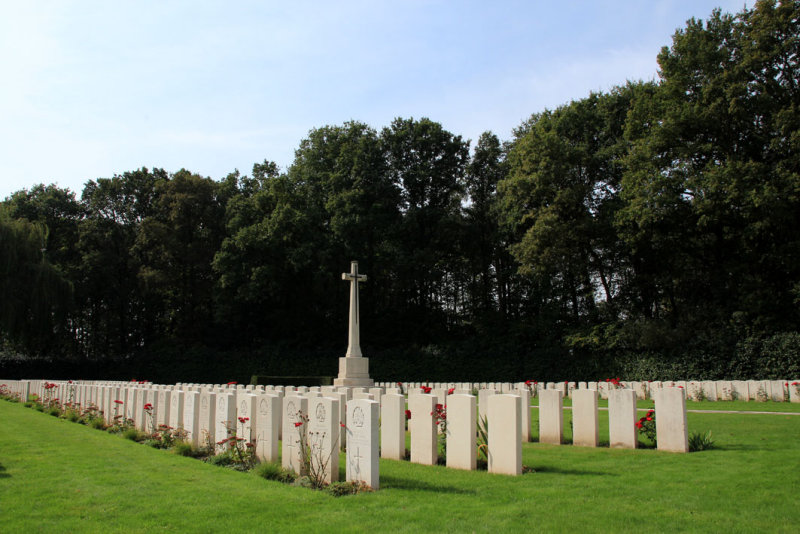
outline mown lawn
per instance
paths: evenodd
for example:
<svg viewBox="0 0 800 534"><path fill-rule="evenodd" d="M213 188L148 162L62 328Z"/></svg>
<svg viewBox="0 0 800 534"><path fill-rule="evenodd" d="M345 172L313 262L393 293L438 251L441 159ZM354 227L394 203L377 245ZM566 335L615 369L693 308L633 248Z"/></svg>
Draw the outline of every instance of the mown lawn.
<svg viewBox="0 0 800 534"><path fill-rule="evenodd" d="M682 455L646 450L631 451L524 444L522 462L536 471L517 477L458 471L387 460L381 461L381 489L374 493L337 498L307 489L289 486L171 454L28 409L19 404L0 401L0 532L330 532L491 532L542 531L573 532L797 532L800 527L800 417L777 415L689 414L690 430L711 430L719 449Z"/></svg>

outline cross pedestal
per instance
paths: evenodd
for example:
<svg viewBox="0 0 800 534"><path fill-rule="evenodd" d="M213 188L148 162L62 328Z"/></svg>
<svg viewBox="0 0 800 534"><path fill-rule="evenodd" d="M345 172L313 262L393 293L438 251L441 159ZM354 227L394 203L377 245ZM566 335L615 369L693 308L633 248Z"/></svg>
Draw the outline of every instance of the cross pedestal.
<svg viewBox="0 0 800 534"><path fill-rule="evenodd" d="M339 359L339 375L334 381L334 386L367 387L374 385L374 381L369 378L369 363L368 358L363 358L360 347L359 304L359 294L358 287L360 282L366 281L367 277L358 273L358 262L351 261L351 273L342 273L342 279L351 282L350 295L348 349L345 357Z"/></svg>

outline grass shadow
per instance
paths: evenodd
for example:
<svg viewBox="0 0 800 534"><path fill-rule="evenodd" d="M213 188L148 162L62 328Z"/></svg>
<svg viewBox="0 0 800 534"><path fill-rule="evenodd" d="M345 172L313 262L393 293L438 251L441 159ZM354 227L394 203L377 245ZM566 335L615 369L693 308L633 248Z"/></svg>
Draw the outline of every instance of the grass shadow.
<svg viewBox="0 0 800 534"><path fill-rule="evenodd" d="M465 489L452 486L434 485L418 479L410 478L404 478L388 475L381 475L381 489L400 489L409 490L428 491L438 493L460 494L473 495L477 494L475 490Z"/></svg>
<svg viewBox="0 0 800 534"><path fill-rule="evenodd" d="M571 475L582 475L605 476L611 476L616 477L620 476L618 473L597 471L570 469L566 469L550 466L537 466L533 465L528 467L530 467L534 473L547 473Z"/></svg>
<svg viewBox="0 0 800 534"><path fill-rule="evenodd" d="M0 465L0 478L8 478L12 475L10 475L6 472L6 468L1 464Z"/></svg>

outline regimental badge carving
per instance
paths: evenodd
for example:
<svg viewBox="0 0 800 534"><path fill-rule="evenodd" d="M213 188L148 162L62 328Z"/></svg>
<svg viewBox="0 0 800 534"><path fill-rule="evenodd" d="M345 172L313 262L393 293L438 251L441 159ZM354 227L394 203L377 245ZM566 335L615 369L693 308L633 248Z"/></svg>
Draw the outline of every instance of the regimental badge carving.
<svg viewBox="0 0 800 534"><path fill-rule="evenodd" d="M178 400L177 396L174 396L171 403L173 407L177 407Z"/></svg>
<svg viewBox="0 0 800 534"><path fill-rule="evenodd" d="M207 409L208 407L208 397L206 396L204 396L201 401L201 406L203 409Z"/></svg>
<svg viewBox="0 0 800 534"><path fill-rule="evenodd" d="M323 423L326 419L326 413L325 406L321 403L317 405L316 412L316 418L319 423Z"/></svg>
<svg viewBox="0 0 800 534"><path fill-rule="evenodd" d="M240 404L240 409L239 411L242 416L247 416L247 405L246 401L242 401L241 406Z"/></svg>
<svg viewBox="0 0 800 534"><path fill-rule="evenodd" d="M259 407L260 412L263 416L268 414L268 404L266 400L262 399L260 402Z"/></svg>
<svg viewBox="0 0 800 534"><path fill-rule="evenodd" d="M297 410L294 402L293 401L289 401L286 406L286 412L288 417L292 421L296 419L296 414Z"/></svg>
<svg viewBox="0 0 800 534"><path fill-rule="evenodd" d="M363 427L364 423L364 415L363 410L359 407L355 407L353 411L353 423L355 427Z"/></svg>

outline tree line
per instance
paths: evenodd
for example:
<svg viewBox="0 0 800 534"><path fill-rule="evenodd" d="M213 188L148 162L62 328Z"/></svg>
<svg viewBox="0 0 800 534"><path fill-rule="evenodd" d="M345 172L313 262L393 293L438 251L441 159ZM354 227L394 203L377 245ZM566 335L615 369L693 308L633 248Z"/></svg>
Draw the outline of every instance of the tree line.
<svg viewBox="0 0 800 534"><path fill-rule="evenodd" d="M37 185L9 196L0 206L0 301L1 369L4 373L126 378L133 374L161 380L206 380L257 373L334 375L346 345L348 288L339 275L356 259L370 280L361 290L362 345L377 378L595 379L616 375L642 379L707 377L800 376L800 96L798 78L800 1L763 1L734 15L714 11L706 21L690 20L660 52L658 80L630 82L531 116L504 142L491 132L483 133L474 145L430 119L399 118L379 130L355 121L313 129L297 148L293 163L284 172L270 160L255 164L249 176L236 171L217 181L185 170L142 169L88 181L80 195L55 186Z"/></svg>

